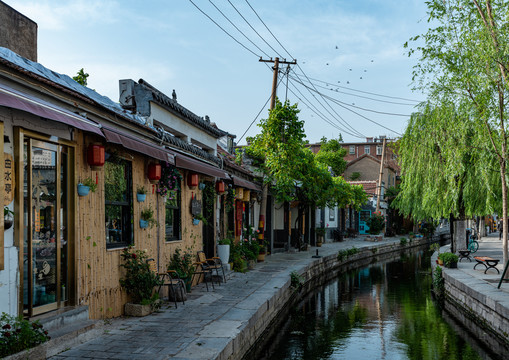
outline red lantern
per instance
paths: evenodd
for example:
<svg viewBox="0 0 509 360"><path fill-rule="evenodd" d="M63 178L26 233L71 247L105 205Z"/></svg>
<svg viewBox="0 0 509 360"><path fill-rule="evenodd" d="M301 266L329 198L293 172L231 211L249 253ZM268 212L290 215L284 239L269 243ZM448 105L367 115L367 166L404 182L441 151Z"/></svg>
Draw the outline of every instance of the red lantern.
<svg viewBox="0 0 509 360"><path fill-rule="evenodd" d="M190 173L189 175L188 173L187 183L190 188L193 189L197 187L199 182L199 175L194 173Z"/></svg>
<svg viewBox="0 0 509 360"><path fill-rule="evenodd" d="M150 181L150 182L154 184L158 182L161 178L161 165L159 164L154 163L150 163L148 167L148 178Z"/></svg>
<svg viewBox="0 0 509 360"><path fill-rule="evenodd" d="M104 165L105 161L105 149L103 145L99 144L90 144L87 151L87 161L93 170L98 170Z"/></svg>
<svg viewBox="0 0 509 360"><path fill-rule="evenodd" d="M222 181L217 181L216 184L216 192L220 194L224 193L226 191L225 187L225 183Z"/></svg>

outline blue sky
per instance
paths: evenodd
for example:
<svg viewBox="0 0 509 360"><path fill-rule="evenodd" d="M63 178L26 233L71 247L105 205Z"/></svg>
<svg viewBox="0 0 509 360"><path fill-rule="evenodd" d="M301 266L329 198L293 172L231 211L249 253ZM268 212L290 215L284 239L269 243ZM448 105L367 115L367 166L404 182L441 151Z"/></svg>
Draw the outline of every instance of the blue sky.
<svg viewBox="0 0 509 360"><path fill-rule="evenodd" d="M305 129L309 142L318 142L322 136L334 139L341 133L345 141L364 141L363 136L387 135L393 137L404 131L408 117L373 112L407 115L412 113L414 102L362 93L355 90L388 96L423 101L425 95L411 92L411 73L417 59L406 57L403 45L410 37L424 32L427 27L425 1L405 0L280 0L275 2L266 0L192 0L195 4L252 52L248 51L223 32L188 0L107 1L95 0L62 1L58 0L2 0L38 23L38 59L41 64L57 72L73 75L82 67L90 74L88 86L118 102L118 80L129 78L136 80L142 78L168 95L175 89L180 103L201 117L207 115L222 129L241 137L255 119L266 118L272 82L272 70L257 59L262 56L291 58L268 31L249 6L253 8L287 51L297 60L299 67L293 67L288 82L288 100L299 103L300 118L305 121ZM278 96L285 100L287 77L280 81ZM213 5L217 6L252 42L237 31ZM245 136L251 136L260 131L254 124ZM247 19L246 23L231 4ZM358 95L389 102L382 102L364 98ZM260 34L255 33L248 23Z"/></svg>

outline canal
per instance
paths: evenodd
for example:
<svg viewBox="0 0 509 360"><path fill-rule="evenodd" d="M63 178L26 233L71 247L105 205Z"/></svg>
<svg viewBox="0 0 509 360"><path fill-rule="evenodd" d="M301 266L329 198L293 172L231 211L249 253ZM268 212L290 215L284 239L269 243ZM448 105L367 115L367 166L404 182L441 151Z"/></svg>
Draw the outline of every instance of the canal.
<svg viewBox="0 0 509 360"><path fill-rule="evenodd" d="M489 354L463 329L444 313L444 318L440 308L431 295L432 277L430 271L430 252L421 250L395 259L378 263L359 269L338 275L335 279L319 287L312 293L305 296L299 304L287 310L286 321L274 326L244 359L292 360L299 359L449 359L498 359L497 355Z"/></svg>

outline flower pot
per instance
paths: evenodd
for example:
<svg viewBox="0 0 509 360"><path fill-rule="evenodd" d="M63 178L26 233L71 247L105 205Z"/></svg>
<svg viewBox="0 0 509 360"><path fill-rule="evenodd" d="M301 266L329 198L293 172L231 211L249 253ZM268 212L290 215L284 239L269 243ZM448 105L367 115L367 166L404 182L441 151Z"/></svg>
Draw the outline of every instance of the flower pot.
<svg viewBox="0 0 509 360"><path fill-rule="evenodd" d="M144 202L146 199L146 194L143 194L137 193L137 201L140 202Z"/></svg>
<svg viewBox="0 0 509 360"><path fill-rule="evenodd" d="M141 219L140 220L140 228L144 229L148 227L148 221Z"/></svg>
<svg viewBox="0 0 509 360"><path fill-rule="evenodd" d="M438 259L438 263L439 265L443 265L443 260L442 259Z"/></svg>
<svg viewBox="0 0 509 360"><path fill-rule="evenodd" d="M457 262L450 262L447 267L450 268L457 268Z"/></svg>
<svg viewBox="0 0 509 360"><path fill-rule="evenodd" d="M263 262L265 259L265 255L267 254L263 253L259 253L257 259L258 262Z"/></svg>
<svg viewBox="0 0 509 360"><path fill-rule="evenodd" d="M248 265L247 265L249 270L253 270L255 267L256 261L254 260L248 260Z"/></svg>
<svg viewBox="0 0 509 360"><path fill-rule="evenodd" d="M82 184L78 184L77 189L79 197L80 196L87 196L89 194L90 188L91 187Z"/></svg>
<svg viewBox="0 0 509 360"><path fill-rule="evenodd" d="M146 316L152 313L152 306L150 305L145 305L129 303L125 304L124 312L125 310L125 315L129 316L140 317Z"/></svg>
<svg viewBox="0 0 509 360"><path fill-rule="evenodd" d="M13 217L11 213L8 213L10 214L4 216L4 230L7 230L11 228L13 224Z"/></svg>
<svg viewBox="0 0 509 360"><path fill-rule="evenodd" d="M193 219L193 225L199 225L200 221L199 219Z"/></svg>
<svg viewBox="0 0 509 360"><path fill-rule="evenodd" d="M217 254L219 258L220 258L223 265L227 264L229 259L230 247L230 245L219 245L218 243L217 248Z"/></svg>

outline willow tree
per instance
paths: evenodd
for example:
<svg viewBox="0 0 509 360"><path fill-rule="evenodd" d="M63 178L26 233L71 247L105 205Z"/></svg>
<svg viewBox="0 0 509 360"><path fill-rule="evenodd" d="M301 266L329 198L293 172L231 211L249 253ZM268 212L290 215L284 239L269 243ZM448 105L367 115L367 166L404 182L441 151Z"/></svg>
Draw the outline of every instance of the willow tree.
<svg viewBox="0 0 509 360"><path fill-rule="evenodd" d="M422 104L419 112L412 116L404 134L399 143L398 157L402 170L402 181L399 194L391 205L404 214L412 216L415 220L449 218L461 221L476 215L490 214L501 209L498 201L500 194L500 181L496 167L496 159L492 150L486 147L485 141L480 132L475 131L475 122L469 119L469 114L458 112L452 104L444 104L439 107L433 107L428 104ZM454 245L459 241L465 240L464 234L455 232Z"/></svg>
<svg viewBox="0 0 509 360"><path fill-rule="evenodd" d="M508 113L506 104L509 93L508 73L509 33L508 10L509 2L501 0L487 0L482 3L478 0L431 0L427 2L428 8L428 22L436 27L430 29L423 35L412 38L417 47L410 50L409 55L420 54L420 61L414 69L415 86L428 94L428 103L435 108L452 104L457 112L466 115L456 118L471 130L471 138L478 142L475 146L485 151L476 158L479 162L474 167L492 168L494 158L499 176L503 219L503 247L504 261L508 260L507 236L508 232L507 209L507 164L508 158L506 120ZM457 144L460 149L465 144ZM450 182L448 186L454 186L454 182Z"/></svg>

